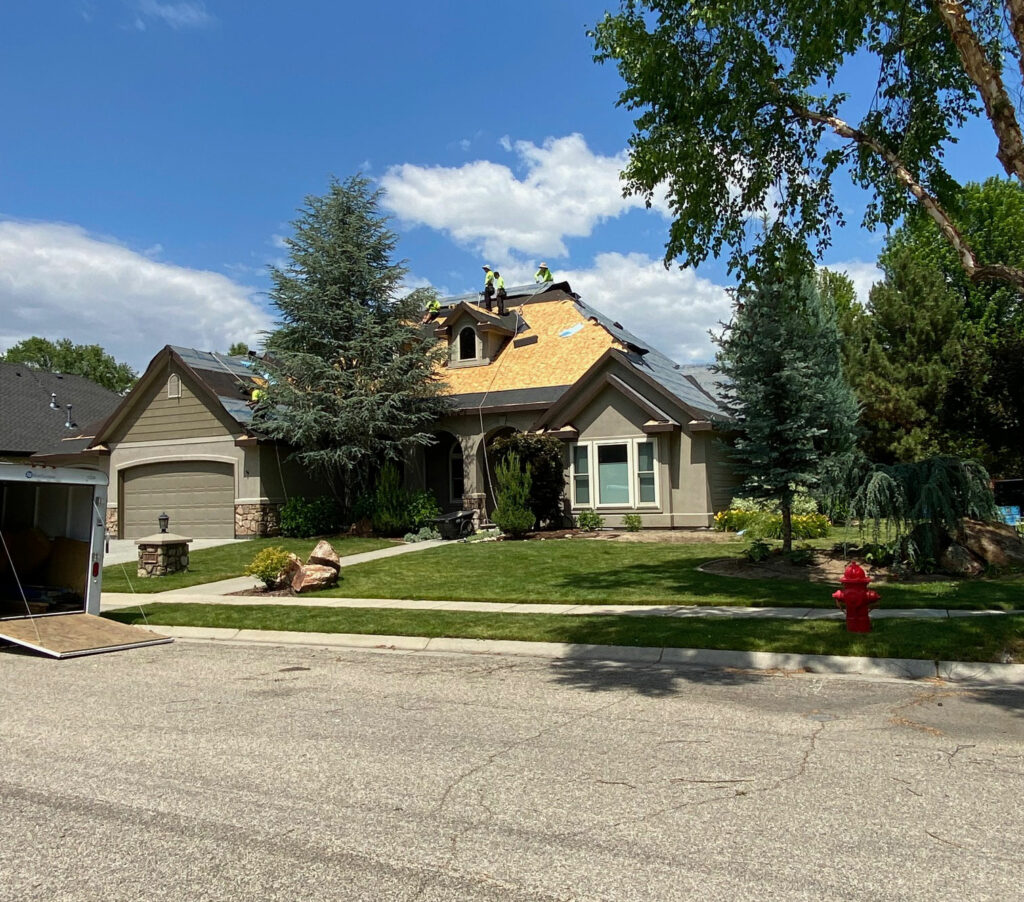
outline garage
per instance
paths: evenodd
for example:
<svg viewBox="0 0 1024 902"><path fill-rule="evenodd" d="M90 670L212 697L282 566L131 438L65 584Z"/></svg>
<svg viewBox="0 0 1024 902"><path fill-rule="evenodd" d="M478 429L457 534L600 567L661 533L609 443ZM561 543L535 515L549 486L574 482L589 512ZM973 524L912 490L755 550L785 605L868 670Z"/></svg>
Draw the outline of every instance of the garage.
<svg viewBox="0 0 1024 902"><path fill-rule="evenodd" d="M158 517L164 512L170 517L170 531L196 538L215 538L234 537L234 515L235 485L233 464L213 461L175 461L140 465L124 470L121 477L121 532L123 538L137 538L158 532Z"/></svg>

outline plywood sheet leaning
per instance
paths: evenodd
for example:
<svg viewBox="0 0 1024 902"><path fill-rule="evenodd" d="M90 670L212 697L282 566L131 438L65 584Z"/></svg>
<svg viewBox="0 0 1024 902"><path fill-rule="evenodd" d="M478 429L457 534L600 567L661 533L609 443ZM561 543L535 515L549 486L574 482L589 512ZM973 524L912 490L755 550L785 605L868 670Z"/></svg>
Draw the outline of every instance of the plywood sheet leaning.
<svg viewBox="0 0 1024 902"><path fill-rule="evenodd" d="M160 635L149 630L124 624L85 613L66 614L19 618L0 621L0 639L58 658L63 658L114 651L172 642L172 638Z"/></svg>

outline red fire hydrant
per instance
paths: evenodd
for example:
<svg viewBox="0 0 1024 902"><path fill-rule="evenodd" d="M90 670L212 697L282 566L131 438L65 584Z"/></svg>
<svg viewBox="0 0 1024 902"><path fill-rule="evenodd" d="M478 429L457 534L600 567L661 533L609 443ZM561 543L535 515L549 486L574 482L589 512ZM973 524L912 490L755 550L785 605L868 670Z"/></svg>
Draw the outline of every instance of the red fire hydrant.
<svg viewBox="0 0 1024 902"><path fill-rule="evenodd" d="M845 608L847 630L851 632L871 632L869 609L877 603L880 597L878 593L867 588L871 581L866 575L862 567L854 561L848 565L841 580L842 588L832 594L837 606Z"/></svg>

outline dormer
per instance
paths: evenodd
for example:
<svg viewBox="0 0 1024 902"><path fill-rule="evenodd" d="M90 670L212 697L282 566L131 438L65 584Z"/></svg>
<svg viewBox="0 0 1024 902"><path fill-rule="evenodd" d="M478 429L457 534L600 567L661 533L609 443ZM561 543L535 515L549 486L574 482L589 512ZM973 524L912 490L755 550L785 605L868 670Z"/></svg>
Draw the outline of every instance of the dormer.
<svg viewBox="0 0 1024 902"><path fill-rule="evenodd" d="M454 307L435 331L438 338L447 341L449 348L448 366L452 368L487 365L495 358L506 341L514 335L516 318L514 314L499 316L486 311L475 305L464 302Z"/></svg>

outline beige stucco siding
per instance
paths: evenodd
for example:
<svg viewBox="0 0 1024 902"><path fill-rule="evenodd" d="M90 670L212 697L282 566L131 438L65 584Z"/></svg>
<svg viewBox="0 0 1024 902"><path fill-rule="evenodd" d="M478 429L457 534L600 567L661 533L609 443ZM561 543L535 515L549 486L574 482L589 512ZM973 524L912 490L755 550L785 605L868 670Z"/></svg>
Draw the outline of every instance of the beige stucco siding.
<svg viewBox="0 0 1024 902"><path fill-rule="evenodd" d="M172 367L165 378L157 381L117 432L115 440L121 442L166 441L222 436L231 434L231 430L225 421L212 412L177 369ZM171 374L178 376L180 383L180 398L168 397L167 384Z"/></svg>

